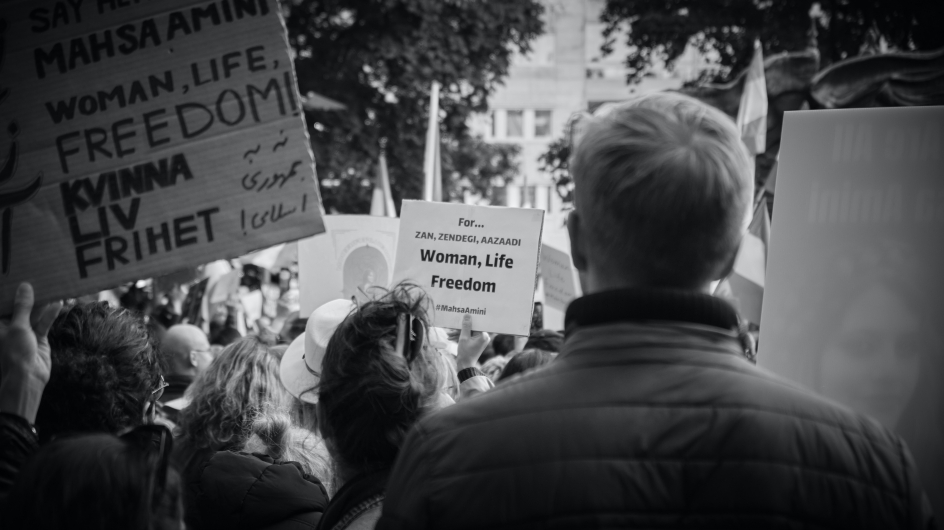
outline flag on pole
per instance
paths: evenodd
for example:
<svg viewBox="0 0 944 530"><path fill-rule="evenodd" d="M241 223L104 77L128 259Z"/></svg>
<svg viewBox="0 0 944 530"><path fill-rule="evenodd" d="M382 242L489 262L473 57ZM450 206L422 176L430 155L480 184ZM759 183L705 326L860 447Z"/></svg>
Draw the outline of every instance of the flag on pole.
<svg viewBox="0 0 944 530"><path fill-rule="evenodd" d="M737 304L742 317L752 323L759 325L761 313L765 280L765 273L770 227L770 223L766 197L762 197L756 204L752 220L747 233L744 237L736 259L733 272L727 280L730 291Z"/></svg>
<svg viewBox="0 0 944 530"><path fill-rule="evenodd" d="M379 216L396 217L396 213L391 191L385 156L385 152L381 151L378 166L378 172L375 178L370 211L370 215Z"/></svg>
<svg viewBox="0 0 944 530"><path fill-rule="evenodd" d="M424 162L424 177L423 200L430 201L442 201L442 184L439 145L440 141L438 117L439 109L439 98L440 86L438 82L434 81L431 88L430 105Z"/></svg>
<svg viewBox="0 0 944 530"><path fill-rule="evenodd" d="M755 48L753 57L745 78L736 122L742 139L752 156L765 152L768 104L762 49L759 41L755 41Z"/></svg>

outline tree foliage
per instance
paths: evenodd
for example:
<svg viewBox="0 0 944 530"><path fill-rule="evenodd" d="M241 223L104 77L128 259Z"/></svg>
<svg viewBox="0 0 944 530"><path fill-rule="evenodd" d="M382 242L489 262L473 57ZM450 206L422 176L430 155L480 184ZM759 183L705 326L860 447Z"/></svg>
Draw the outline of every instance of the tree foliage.
<svg viewBox="0 0 944 530"><path fill-rule="evenodd" d="M568 204L573 202L573 181L570 174L569 163L572 147L569 133L549 143L547 150L539 156L540 169L551 176L558 194L564 203Z"/></svg>
<svg viewBox="0 0 944 530"><path fill-rule="evenodd" d="M613 39L622 34L627 24L631 29L625 37L632 52L626 59L629 81L640 80L655 59L671 63L680 57L690 42L704 53L717 53L717 70L712 73L715 80L720 80L738 72L749 64L755 39L761 40L765 54L802 50L808 47L811 26L815 25L822 66L877 49L883 40L890 48L906 51L935 49L944 46L944 33L939 29L944 16L944 2L939 0L607 0L601 19L606 25L607 44L604 51L612 51Z"/></svg>
<svg viewBox="0 0 944 530"><path fill-rule="evenodd" d="M541 4L536 0L504 0L500 3L472 0L303 0L286 4L289 39L298 56L296 64L301 92L313 91L343 103L347 110L307 112L307 117L326 209L344 212L366 212L381 144L385 146L394 200L420 197L422 188L424 147L431 81L442 83L440 106L444 184L444 194L456 195L460 184L487 193L492 182L513 177L515 150L506 146L493 146L471 137L466 122L472 112L485 112L488 98L507 73L514 52L529 52L529 43L543 31Z"/></svg>

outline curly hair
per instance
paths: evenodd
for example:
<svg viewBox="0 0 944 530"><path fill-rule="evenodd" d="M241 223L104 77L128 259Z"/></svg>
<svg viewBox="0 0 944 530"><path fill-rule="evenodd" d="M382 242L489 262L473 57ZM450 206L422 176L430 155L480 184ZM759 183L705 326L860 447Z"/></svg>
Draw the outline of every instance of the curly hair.
<svg viewBox="0 0 944 530"><path fill-rule="evenodd" d="M277 412L287 412L290 408L292 398L279 379L279 361L266 344L256 337L250 336L226 347L189 389L190 405L181 411L178 423L179 448L182 454L189 455L202 449L223 450L240 450L251 435L254 421L261 416Z"/></svg>
<svg viewBox="0 0 944 530"><path fill-rule="evenodd" d="M425 330L429 329L425 295L414 284L399 284L378 298L363 304L342 322L328 343L323 363L319 392L319 425L333 457L348 470L361 471L392 466L406 432L435 403L442 386L441 366L436 349L428 346L409 362L395 351L399 315L409 315L423 323Z"/></svg>
<svg viewBox="0 0 944 530"><path fill-rule="evenodd" d="M61 313L53 324L48 337L51 348L52 366L50 379L44 391L36 421L42 444L61 433L74 432L102 432L115 433L144 423L145 407L153 392L159 386L161 374L165 368L151 341L145 322L127 310L109 307L107 301L76 305Z"/></svg>

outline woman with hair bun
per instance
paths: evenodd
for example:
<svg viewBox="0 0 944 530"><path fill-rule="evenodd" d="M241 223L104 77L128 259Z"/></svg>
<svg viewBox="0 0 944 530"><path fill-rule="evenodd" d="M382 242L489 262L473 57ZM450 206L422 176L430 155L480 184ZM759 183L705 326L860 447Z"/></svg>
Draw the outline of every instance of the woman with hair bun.
<svg viewBox="0 0 944 530"><path fill-rule="evenodd" d="M321 528L328 530L372 529L380 515L388 477L406 433L423 415L453 402L443 392L443 375L439 352L428 344L429 323L425 307L425 296L415 287L407 284L397 286L378 299L364 303L344 318L328 340L318 386L318 424L343 486L332 499L321 521Z"/></svg>

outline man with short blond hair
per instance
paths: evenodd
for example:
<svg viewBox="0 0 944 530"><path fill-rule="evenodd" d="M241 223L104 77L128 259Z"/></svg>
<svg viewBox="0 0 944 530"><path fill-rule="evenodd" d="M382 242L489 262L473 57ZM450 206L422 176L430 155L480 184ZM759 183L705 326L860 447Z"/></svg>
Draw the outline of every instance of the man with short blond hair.
<svg viewBox="0 0 944 530"><path fill-rule="evenodd" d="M749 342L742 339L737 313L726 302L709 294L711 283L729 274L747 225L753 194L751 161L731 119L715 109L677 93L642 95L590 120L578 142L571 167L575 184L575 209L568 221L573 261L580 272L584 295L567 308L565 342L559 357L549 365L420 421L405 441L391 476L378 529L478 528L928 528L932 523L905 443L877 423L832 404L751 364Z"/></svg>

